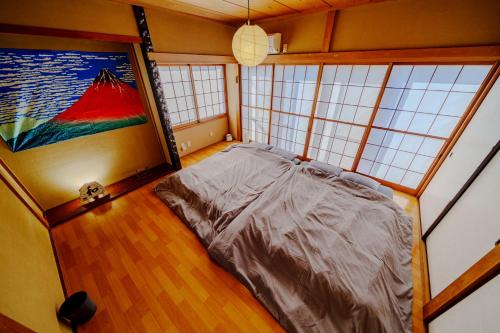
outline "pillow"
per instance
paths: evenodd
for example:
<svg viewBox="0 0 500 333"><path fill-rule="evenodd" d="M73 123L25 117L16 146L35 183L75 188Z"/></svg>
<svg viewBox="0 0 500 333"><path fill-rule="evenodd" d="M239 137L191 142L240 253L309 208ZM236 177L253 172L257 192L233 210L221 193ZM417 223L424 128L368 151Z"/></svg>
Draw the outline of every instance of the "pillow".
<svg viewBox="0 0 500 333"><path fill-rule="evenodd" d="M352 172L342 172L340 175L341 178L360 184L376 190L380 187L380 183L371 178Z"/></svg>
<svg viewBox="0 0 500 333"><path fill-rule="evenodd" d="M298 157L298 155L294 153L290 152L287 151L277 147L272 147L269 151L278 155L288 160L293 161L294 159Z"/></svg>
<svg viewBox="0 0 500 333"><path fill-rule="evenodd" d="M243 147L257 148L265 150L269 150L273 147L270 145L257 142L251 142L249 143L239 145Z"/></svg>
<svg viewBox="0 0 500 333"><path fill-rule="evenodd" d="M381 185L377 188L377 192L378 191L387 197L391 199L393 199L393 189L387 186Z"/></svg>
<svg viewBox="0 0 500 333"><path fill-rule="evenodd" d="M314 160L311 160L309 164L314 167L320 170L330 174L334 176L338 176L342 173L343 169L342 168L318 161Z"/></svg>
<svg viewBox="0 0 500 333"><path fill-rule="evenodd" d="M227 147L223 150L221 151L224 152L228 152L234 148L240 145L238 144L233 144Z"/></svg>

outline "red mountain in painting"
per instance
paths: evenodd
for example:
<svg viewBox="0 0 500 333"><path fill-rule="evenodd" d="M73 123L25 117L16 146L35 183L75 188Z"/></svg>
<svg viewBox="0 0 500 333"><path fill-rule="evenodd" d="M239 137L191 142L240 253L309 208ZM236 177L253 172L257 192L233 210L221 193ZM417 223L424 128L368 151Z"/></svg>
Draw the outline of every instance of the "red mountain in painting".
<svg viewBox="0 0 500 333"><path fill-rule="evenodd" d="M70 139L134 125L144 124L148 121L137 91L126 83L119 79L107 69L101 69L98 75L79 100L66 110L50 120L22 133L15 137L10 139L8 145L15 147L14 152Z"/></svg>
<svg viewBox="0 0 500 333"><path fill-rule="evenodd" d="M50 120L60 123L73 122L92 122L113 121L145 116L144 110L139 95L137 91L126 83L117 78L112 72L107 69L101 69L98 75L94 80L92 85L86 91L79 100L66 110Z"/></svg>

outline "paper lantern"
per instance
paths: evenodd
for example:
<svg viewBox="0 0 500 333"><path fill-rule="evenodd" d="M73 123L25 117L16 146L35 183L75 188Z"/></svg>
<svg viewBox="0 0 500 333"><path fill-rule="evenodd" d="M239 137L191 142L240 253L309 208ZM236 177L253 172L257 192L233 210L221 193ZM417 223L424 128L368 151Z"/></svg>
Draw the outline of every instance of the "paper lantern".
<svg viewBox="0 0 500 333"><path fill-rule="evenodd" d="M233 37L232 44L233 53L238 63L247 66L255 66L263 62L268 53L269 42L267 34L263 29L256 25L245 24L238 29Z"/></svg>

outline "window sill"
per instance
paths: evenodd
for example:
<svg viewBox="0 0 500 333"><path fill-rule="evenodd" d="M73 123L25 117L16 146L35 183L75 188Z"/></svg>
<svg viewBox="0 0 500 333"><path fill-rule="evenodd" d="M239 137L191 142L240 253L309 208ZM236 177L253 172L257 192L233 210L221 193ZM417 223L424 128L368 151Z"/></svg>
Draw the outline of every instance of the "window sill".
<svg viewBox="0 0 500 333"><path fill-rule="evenodd" d="M227 113L226 113L208 118L205 118L199 121L175 126L173 128L174 133L177 132L194 127L210 122L227 117Z"/></svg>

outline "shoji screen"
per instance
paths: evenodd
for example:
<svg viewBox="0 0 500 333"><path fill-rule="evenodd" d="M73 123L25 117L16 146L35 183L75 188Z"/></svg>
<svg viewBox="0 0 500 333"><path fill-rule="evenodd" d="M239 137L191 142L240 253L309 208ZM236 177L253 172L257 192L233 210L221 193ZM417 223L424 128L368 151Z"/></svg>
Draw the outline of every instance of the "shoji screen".
<svg viewBox="0 0 500 333"><path fill-rule="evenodd" d="M392 70L375 118L367 143L363 151L357 171L381 179L413 189L418 187L432 163L436 158L442 146L450 137L457 124L465 112L491 67L486 65L395 65Z"/></svg>
<svg viewBox="0 0 500 333"><path fill-rule="evenodd" d="M260 66L252 67L241 66L241 80L242 102L241 100L242 130L243 142L256 141L262 143L268 143L269 129L269 122L271 102L272 69L272 65L264 65Z"/></svg>
<svg viewBox="0 0 500 333"><path fill-rule="evenodd" d="M498 153L477 178L426 239L431 295L435 296L494 247L495 242L500 236L500 193L497 188L500 183L500 157ZM452 199L500 139L500 81L497 80L471 121L438 171L420 198L421 219L423 232L427 231L429 227Z"/></svg>
<svg viewBox="0 0 500 333"><path fill-rule="evenodd" d="M500 325L500 317L497 312L500 307L500 276L497 276L482 286L477 290L429 323L428 329L429 333L492 333L497 332Z"/></svg>
<svg viewBox="0 0 500 333"><path fill-rule="evenodd" d="M315 112L311 138L307 156L314 159L351 170L363 136L374 109L388 66L384 65L324 65L322 74L320 91L318 95L318 100Z"/></svg>
<svg viewBox="0 0 500 333"><path fill-rule="evenodd" d="M453 136L458 125L462 123L472 102L492 67L488 64L463 65L433 64L355 65L326 65L275 65L273 74L271 65L248 68L242 66L242 124L244 141L251 140L271 144L294 153L374 177L409 193L417 193L443 148Z"/></svg>
<svg viewBox="0 0 500 333"><path fill-rule="evenodd" d="M164 93L172 124L174 126L197 122L197 116L195 107L189 66L159 66L161 80Z"/></svg>
<svg viewBox="0 0 500 333"><path fill-rule="evenodd" d="M302 66L286 65L275 65L272 107L272 120L270 144L295 153L303 156L306 139L309 120L312 109L315 94L319 65Z"/></svg>
<svg viewBox="0 0 500 333"><path fill-rule="evenodd" d="M225 96L224 69L223 65L211 65L209 66L192 66L192 73L200 120L217 116L226 113Z"/></svg>
<svg viewBox="0 0 500 333"><path fill-rule="evenodd" d="M183 66L159 66L160 78L170 117L173 127L181 127L185 125L197 123L226 113L225 82L224 69L224 65L194 66L185 65Z"/></svg>
<svg viewBox="0 0 500 333"><path fill-rule="evenodd" d="M500 81L497 80L484 100L451 152L445 160L419 199L420 201L422 226L423 232L425 232L467 180L495 144L500 137Z"/></svg>

